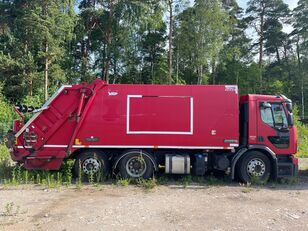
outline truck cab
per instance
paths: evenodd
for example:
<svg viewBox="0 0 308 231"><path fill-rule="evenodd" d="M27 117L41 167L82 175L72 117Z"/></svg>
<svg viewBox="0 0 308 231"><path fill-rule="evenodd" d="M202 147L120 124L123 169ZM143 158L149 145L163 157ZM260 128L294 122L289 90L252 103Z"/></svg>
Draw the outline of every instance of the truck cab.
<svg viewBox="0 0 308 231"><path fill-rule="evenodd" d="M251 94L240 97L240 137L241 145L253 150L258 150L269 156L269 158L273 167L272 174L276 177L292 176L297 175L298 167L298 160L293 156L297 151L297 138L296 127L294 126L292 110L292 101L284 96L260 95L255 95Z"/></svg>

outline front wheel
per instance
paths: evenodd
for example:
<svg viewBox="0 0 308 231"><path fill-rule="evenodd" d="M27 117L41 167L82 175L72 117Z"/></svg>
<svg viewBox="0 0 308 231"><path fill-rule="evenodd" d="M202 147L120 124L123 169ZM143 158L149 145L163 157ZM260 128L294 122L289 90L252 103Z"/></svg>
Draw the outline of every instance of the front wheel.
<svg viewBox="0 0 308 231"><path fill-rule="evenodd" d="M269 158L264 154L260 152L256 151L251 151L244 155L240 161L239 164L238 174L241 180L245 183L254 181L254 180L261 183L267 182L270 176L271 170L271 164Z"/></svg>
<svg viewBox="0 0 308 231"><path fill-rule="evenodd" d="M154 167L152 162L148 154L141 150L135 150L125 153L119 164L119 169L121 177L126 178L133 178L137 179L140 178L147 179L152 177L154 172Z"/></svg>

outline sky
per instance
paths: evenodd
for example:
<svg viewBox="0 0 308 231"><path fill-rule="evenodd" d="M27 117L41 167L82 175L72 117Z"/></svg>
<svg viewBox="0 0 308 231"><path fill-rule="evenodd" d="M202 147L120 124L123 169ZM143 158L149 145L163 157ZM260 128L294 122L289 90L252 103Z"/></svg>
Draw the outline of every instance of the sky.
<svg viewBox="0 0 308 231"><path fill-rule="evenodd" d="M282 0L289 5L290 9L294 9L297 5L298 0ZM241 7L245 9L247 4L248 0L237 0L237 1L240 6Z"/></svg>

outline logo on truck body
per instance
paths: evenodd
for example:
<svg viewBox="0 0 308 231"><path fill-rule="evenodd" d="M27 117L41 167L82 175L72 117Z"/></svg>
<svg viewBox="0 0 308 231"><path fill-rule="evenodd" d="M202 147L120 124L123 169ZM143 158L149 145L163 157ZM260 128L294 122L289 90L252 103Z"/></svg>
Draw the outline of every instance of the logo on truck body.
<svg viewBox="0 0 308 231"><path fill-rule="evenodd" d="M234 85L226 85L225 87L225 91L228 92L236 92L234 93L238 94L238 87Z"/></svg>
<svg viewBox="0 0 308 231"><path fill-rule="evenodd" d="M117 96L118 94L118 92L114 91L108 91L108 96Z"/></svg>

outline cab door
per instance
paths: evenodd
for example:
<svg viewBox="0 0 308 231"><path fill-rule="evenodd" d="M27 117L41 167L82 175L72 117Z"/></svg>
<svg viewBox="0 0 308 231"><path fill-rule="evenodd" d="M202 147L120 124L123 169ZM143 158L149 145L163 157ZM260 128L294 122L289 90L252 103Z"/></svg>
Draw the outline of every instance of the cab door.
<svg viewBox="0 0 308 231"><path fill-rule="evenodd" d="M261 100L256 102L258 102L257 119L258 123L257 128L257 143L268 147L277 154L286 154L290 153L290 147L291 149L290 140L290 130L287 118L287 114L282 102L266 102Z"/></svg>

